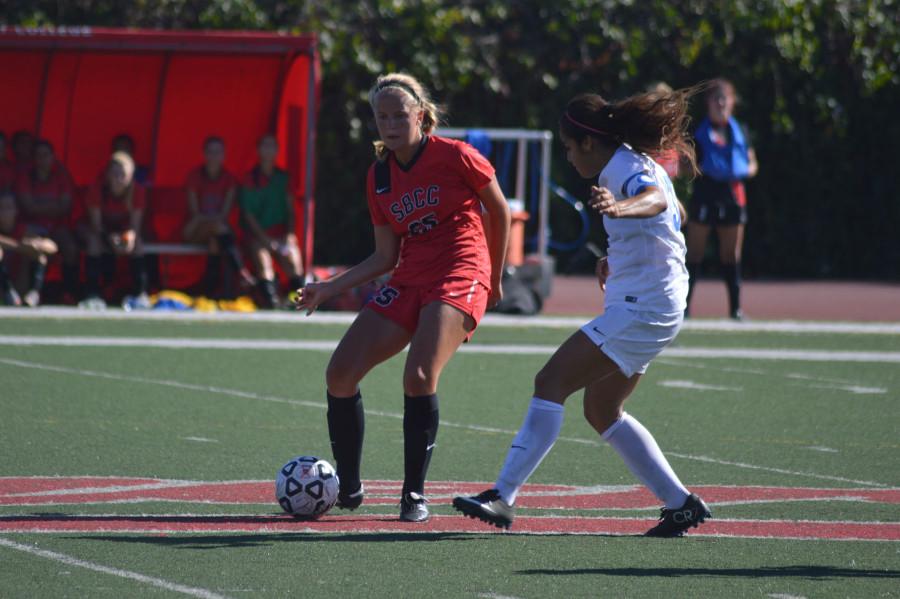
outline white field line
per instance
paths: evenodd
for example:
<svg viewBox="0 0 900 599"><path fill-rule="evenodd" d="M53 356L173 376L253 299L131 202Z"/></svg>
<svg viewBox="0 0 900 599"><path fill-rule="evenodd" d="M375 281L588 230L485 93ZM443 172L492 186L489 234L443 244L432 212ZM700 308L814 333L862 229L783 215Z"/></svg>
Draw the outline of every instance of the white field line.
<svg viewBox="0 0 900 599"><path fill-rule="evenodd" d="M177 381L156 379L77 369L4 358L0 358L0 364L19 367L114 380L136 382L225 395L235 397L322 409L328 409L324 403L301 400L297 400L218 387L183 383ZM671 456L683 459L769 472L865 485L877 487L888 487L889 485L879 482L858 480L835 476L776 468L723 460L712 457L666 452ZM483 432L499 433L513 437L517 431L506 429L442 421L441 426ZM604 443L595 440L566 437L558 437L561 441L597 447L607 447ZM366 409L365 414L403 420L403 415L399 413Z"/></svg>
<svg viewBox="0 0 900 599"><path fill-rule="evenodd" d="M716 366L681 360L668 357L656 358L653 363L683 368L691 368L703 370L712 370L718 372L724 372L746 374L757 376L778 376L790 380L800 380L812 382L806 387L815 388L824 388L843 391L859 395L884 394L888 392L888 388L880 387L869 387L848 379L844 379L814 376L796 373L780 374L767 371L762 369ZM828 383L833 386L821 385L816 383Z"/></svg>
<svg viewBox="0 0 900 599"><path fill-rule="evenodd" d="M48 559L70 566L77 567L136 581L166 590L204 599L227 599L227 596L216 593L206 589L179 584L131 571L106 566L72 557L68 555L38 548L34 546L14 542L4 538L0 538L0 546Z"/></svg>
<svg viewBox="0 0 900 599"><path fill-rule="evenodd" d="M50 306L26 310L15 308L0 307L0 319L126 320L135 321L141 320L187 322L253 322L321 325L350 324L358 315L354 312L319 312L308 318L297 312L261 312L247 313L179 311L137 311L127 312L117 309L101 311L92 311L69 307ZM900 322L833 322L811 321L765 321L735 322L729 319L691 319L684 322L684 330L716 332L755 332L861 334L900 335ZM487 314L478 326L501 328L530 328L537 327L561 329L575 329L590 321L595 316L519 316Z"/></svg>
<svg viewBox="0 0 900 599"><path fill-rule="evenodd" d="M733 387L705 384L694 381L686 380L664 380L657 382L657 385L664 387L702 391L724 391L739 392L743 391L743 387Z"/></svg>
<svg viewBox="0 0 900 599"><path fill-rule="evenodd" d="M257 350L278 350L333 351L337 345L337 340L204 339L171 337L50 336L0 335L0 346L110 347L186 349ZM730 359L827 362L861 362L900 363L900 351L856 351L765 349L696 347L669 347L663 351L662 356L676 358ZM551 355L557 350L557 345L503 344L474 344L461 346L458 351L462 353L505 355Z"/></svg>

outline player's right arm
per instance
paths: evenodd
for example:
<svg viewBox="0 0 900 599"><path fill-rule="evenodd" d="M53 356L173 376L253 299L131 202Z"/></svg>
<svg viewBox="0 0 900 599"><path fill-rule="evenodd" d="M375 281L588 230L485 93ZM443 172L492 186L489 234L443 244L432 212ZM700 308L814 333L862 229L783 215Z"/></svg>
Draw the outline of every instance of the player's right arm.
<svg viewBox="0 0 900 599"><path fill-rule="evenodd" d="M307 311L307 315L311 314L319 305L331 297L368 282L395 268L398 259L401 240L389 225L374 225L375 251L363 261L344 272L326 281L306 285L302 290L298 290L296 305L297 309Z"/></svg>

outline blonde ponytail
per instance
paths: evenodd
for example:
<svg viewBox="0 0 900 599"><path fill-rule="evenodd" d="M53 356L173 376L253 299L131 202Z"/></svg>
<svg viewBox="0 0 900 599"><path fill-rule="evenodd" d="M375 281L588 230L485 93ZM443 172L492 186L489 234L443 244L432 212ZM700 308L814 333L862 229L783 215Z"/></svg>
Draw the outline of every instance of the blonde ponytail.
<svg viewBox="0 0 900 599"><path fill-rule="evenodd" d="M425 87L415 78L405 73L399 72L379 76L375 84L370 90L368 96L370 104L374 110L376 96L383 90L387 88L397 89L405 93L424 113L421 127L423 134L429 135L439 126L441 119L441 109L434 103ZM387 157L388 151L381 140L374 142L376 159L383 162Z"/></svg>

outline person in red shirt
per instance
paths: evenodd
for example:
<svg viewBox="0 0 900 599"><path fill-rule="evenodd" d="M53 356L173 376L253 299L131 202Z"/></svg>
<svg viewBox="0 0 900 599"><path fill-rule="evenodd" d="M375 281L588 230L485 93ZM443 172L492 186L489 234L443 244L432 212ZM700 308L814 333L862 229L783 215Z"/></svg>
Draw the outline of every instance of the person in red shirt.
<svg viewBox="0 0 900 599"><path fill-rule="evenodd" d="M11 306L18 306L22 303L17 291L10 281L9 254L16 253L32 264L32 272L45 266L49 257L57 252L57 245L49 238L25 234L23 226L17 225L17 208L14 194L9 190L0 190L0 303Z"/></svg>
<svg viewBox="0 0 900 599"><path fill-rule="evenodd" d="M0 131L0 192L4 192L13 189L16 177L13 165L8 161L7 156L6 137L4 133Z"/></svg>
<svg viewBox="0 0 900 599"><path fill-rule="evenodd" d="M23 223L29 236L52 238L61 252L64 292L73 301L77 291L79 275L78 249L70 221L72 206L73 184L68 171L55 157L52 145L47 140L38 140L34 145L34 158L30 167L18 173L15 189ZM31 286L24 299L29 306L35 306L39 303L45 265L38 265L31 272Z"/></svg>
<svg viewBox="0 0 900 599"><path fill-rule="evenodd" d="M87 298L83 303L84 307L101 307L105 305L101 297L100 278L103 254L128 256L134 281L135 307L150 307L147 295L147 275L140 232L146 201L145 188L134 180L135 163L129 155L123 152L116 152L112 156L106 168L104 177L93 184L89 190L85 201L89 227L86 262Z"/></svg>
<svg viewBox="0 0 900 599"><path fill-rule="evenodd" d="M13 133L11 141L13 156L13 165L17 173L29 169L32 165L34 155L35 143L35 137L31 132L24 130L20 130Z"/></svg>
<svg viewBox="0 0 900 599"><path fill-rule="evenodd" d="M183 234L186 242L208 246L209 252L204 279L204 288L208 297L214 297L218 283L221 266L221 258L224 253L228 265L246 286L255 284L255 280L245 267L228 220L235 202L238 185L236 178L224 167L225 149L224 141L220 137L210 136L204 142L204 164L189 172L185 185L189 211Z"/></svg>
<svg viewBox="0 0 900 599"><path fill-rule="evenodd" d="M376 162L369 170L367 182L368 203L375 236L375 252L364 261L328 281L308 284L298 292L297 307L311 313L327 299L393 270L391 279L364 307L335 350L326 371L329 431L340 482L338 507L355 510L363 500L360 466L364 421L359 383L369 370L409 346L403 378L405 475L400 507L400 520L420 523L429 517L424 494L424 483L438 427L437 379L461 343L470 337L486 309L501 299L501 279L510 223L509 210L490 163L468 144L432 135L440 117L424 86L405 73L380 76L369 94L380 138L376 145ZM489 231L485 231L481 217L482 205L489 215Z"/></svg>

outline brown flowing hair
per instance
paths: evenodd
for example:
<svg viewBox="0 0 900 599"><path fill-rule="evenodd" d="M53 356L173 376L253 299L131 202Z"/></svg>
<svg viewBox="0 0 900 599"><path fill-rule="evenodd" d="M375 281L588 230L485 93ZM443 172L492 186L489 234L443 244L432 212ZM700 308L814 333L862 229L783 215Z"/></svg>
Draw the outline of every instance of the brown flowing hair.
<svg viewBox="0 0 900 599"><path fill-rule="evenodd" d="M615 147L625 142L637 151L655 156L674 151L688 163L693 175L699 174L688 113L689 100L693 96L707 90L709 84L705 83L676 90L659 89L634 95L615 102L609 102L598 94L581 94L569 101L559 123L561 134L579 143L588 136L593 137Z"/></svg>

